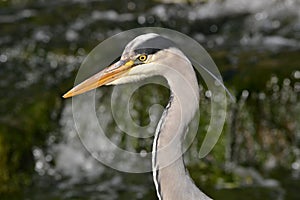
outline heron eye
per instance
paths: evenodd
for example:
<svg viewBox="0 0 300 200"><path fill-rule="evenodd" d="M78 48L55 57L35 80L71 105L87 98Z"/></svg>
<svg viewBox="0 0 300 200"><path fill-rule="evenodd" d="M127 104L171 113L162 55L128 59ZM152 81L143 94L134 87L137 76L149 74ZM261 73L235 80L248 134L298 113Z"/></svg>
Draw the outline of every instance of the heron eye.
<svg viewBox="0 0 300 200"><path fill-rule="evenodd" d="M147 55L143 54L144 55L140 55L138 58L139 61L143 62L147 60Z"/></svg>

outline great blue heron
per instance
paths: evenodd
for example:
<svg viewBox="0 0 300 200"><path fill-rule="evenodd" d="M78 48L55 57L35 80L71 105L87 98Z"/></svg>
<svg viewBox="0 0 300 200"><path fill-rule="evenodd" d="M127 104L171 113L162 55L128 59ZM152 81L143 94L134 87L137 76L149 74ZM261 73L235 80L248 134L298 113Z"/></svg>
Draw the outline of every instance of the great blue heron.
<svg viewBox="0 0 300 200"><path fill-rule="evenodd" d="M157 76L162 76L166 79L171 91L171 96L168 104L163 113L156 130L152 150L152 163L153 177L157 195L159 200L205 200L212 199L198 189L190 177L185 167L182 155L182 141L188 125L198 109L199 103L199 88L196 76L192 65L188 58L181 52L171 40L157 34L149 33L137 37L127 44L120 59L105 69L76 86L63 96L65 98L71 97L104 85L115 85L137 81L148 77Z"/></svg>

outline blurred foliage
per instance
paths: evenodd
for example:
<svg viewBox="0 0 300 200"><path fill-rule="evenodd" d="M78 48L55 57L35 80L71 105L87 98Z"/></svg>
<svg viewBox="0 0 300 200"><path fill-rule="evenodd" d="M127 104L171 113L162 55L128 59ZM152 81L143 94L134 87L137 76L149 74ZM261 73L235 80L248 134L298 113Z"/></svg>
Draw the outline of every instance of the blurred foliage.
<svg viewBox="0 0 300 200"><path fill-rule="evenodd" d="M7 118L1 119L0 132L0 143L1 141L0 150L0 193L3 192L13 193L31 183L31 178L34 168L34 163L32 155L32 149L34 145L43 146L49 132L54 130L58 116L54 116L54 113L57 112L60 107L59 99L50 95L51 93L39 93L32 99L23 99L17 107L6 108L6 112L10 112L10 114ZM3 111L4 108L0 109Z"/></svg>
<svg viewBox="0 0 300 200"><path fill-rule="evenodd" d="M207 127L209 117L201 117L199 132L195 141L186 156L188 161L191 174L198 185L203 185L207 191L214 186L225 189L237 189L242 186L250 186L257 181L249 173L243 176L235 172L233 166L242 166L244 171L254 167L268 177L281 179L286 190L290 188L278 171L290 171L293 163L300 159L299 147L300 143L299 134L300 109L299 100L299 78L295 78L294 74L299 68L299 48L266 48L259 46L241 48L241 38L255 35L255 31L260 31L258 35L272 36L277 35L297 38L297 31L293 16L284 17L281 24L282 28L267 29L263 26L256 29L247 27L249 13L236 13L215 18L187 20L187 13L193 8L207 1L179 1L184 4L172 4L176 1L130 1L90 1L79 1L5 0L0 2L1 15L0 50L1 69L0 78L0 88L3 96L0 101L0 194L8 193L14 195L33 183L34 163L32 149L36 146L47 149L47 137L60 129L58 121L63 107L61 94L73 85L76 70L88 52L98 43L108 37L123 30L144 26L159 26L175 29L198 39L209 51L220 70L227 86L237 98L236 104L230 104L228 108L229 112L223 134L212 152L203 160L199 161L197 155ZM155 103L166 105L169 93L164 87L148 85L136 91L132 98L132 116L137 124L144 125L149 123L148 108ZM151 148L151 139L144 141L122 135L123 147L129 144L138 151ZM209 99L206 98L203 90L200 104L201 116L210 116ZM275 169L276 174L267 174L265 169ZM269 193L269 189L261 189L260 194ZM108 130L114 130L115 124L111 123ZM155 13L155 9L160 8L163 13ZM126 197L124 187L120 193ZM223 39L224 43L217 45ZM247 192L254 192L248 188ZM160 2L169 2L161 5ZM287 176L288 172L282 173ZM154 196L150 193L149 198Z"/></svg>

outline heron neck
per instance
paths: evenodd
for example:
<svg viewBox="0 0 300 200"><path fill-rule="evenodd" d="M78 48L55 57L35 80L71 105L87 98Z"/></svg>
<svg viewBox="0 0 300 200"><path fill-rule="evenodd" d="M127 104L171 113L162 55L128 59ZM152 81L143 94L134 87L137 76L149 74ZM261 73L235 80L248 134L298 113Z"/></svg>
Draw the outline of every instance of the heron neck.
<svg viewBox="0 0 300 200"><path fill-rule="evenodd" d="M198 108L198 84L194 73L193 71L190 79L186 79L180 83L174 74L166 77L172 93L168 104L162 115L161 119L157 128L153 145L152 165L153 169L153 176L158 196L160 200L165 199L170 199L174 200L181 199L186 199L186 196L181 196L186 193L184 190L189 190L189 188L196 188L193 190L198 191L197 187L193 183L186 171L182 155L182 143L186 130L187 126L193 117Z"/></svg>

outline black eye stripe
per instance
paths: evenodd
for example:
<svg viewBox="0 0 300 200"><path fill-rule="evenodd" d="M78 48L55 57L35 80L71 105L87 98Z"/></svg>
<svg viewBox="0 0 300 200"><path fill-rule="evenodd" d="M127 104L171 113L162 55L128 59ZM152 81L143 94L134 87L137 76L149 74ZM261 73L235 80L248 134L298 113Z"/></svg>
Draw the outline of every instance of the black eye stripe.
<svg viewBox="0 0 300 200"><path fill-rule="evenodd" d="M141 49L136 49L133 51L137 54L140 54L151 55L156 53L161 50L162 50L164 49L152 48L139 48ZM114 60L114 61L109 64L110 65L114 64L115 63L121 59L121 56L120 56L118 57ZM132 66L135 66L143 63L136 63Z"/></svg>
<svg viewBox="0 0 300 200"><path fill-rule="evenodd" d="M143 54L150 55L156 53L161 50L163 49L151 48L143 48L141 49L136 49L133 51L137 54Z"/></svg>

